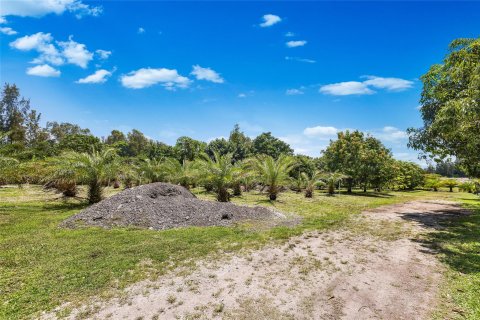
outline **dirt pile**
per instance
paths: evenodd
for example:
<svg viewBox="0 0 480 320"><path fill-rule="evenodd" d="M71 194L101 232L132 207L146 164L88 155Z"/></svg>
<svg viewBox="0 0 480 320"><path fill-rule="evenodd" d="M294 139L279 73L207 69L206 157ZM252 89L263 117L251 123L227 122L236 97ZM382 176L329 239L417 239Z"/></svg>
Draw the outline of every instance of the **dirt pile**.
<svg viewBox="0 0 480 320"><path fill-rule="evenodd" d="M88 225L107 228L116 227L139 227L160 230L180 227L197 226L226 226L239 221L252 220L278 221L279 225L286 220L285 216L262 207L250 207L238 206L231 203L224 203L200 200L188 190L180 186L164 183L153 183L126 190L87 208L63 222L62 226L72 228Z"/></svg>

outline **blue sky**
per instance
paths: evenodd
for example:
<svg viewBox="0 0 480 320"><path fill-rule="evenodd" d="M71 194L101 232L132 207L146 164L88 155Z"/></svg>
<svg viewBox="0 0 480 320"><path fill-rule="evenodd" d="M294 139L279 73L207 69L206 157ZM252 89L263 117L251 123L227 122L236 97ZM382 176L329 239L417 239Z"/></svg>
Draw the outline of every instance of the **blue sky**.
<svg viewBox="0 0 480 320"><path fill-rule="evenodd" d="M406 147L405 128L422 125L418 109L421 86L418 79L433 64L441 61L451 40L461 37L478 37L480 28L480 3L476 2L227 2L170 2L154 1L138 2L116 1L90 2L75 0L0 0L1 82L17 83L24 96L31 98L32 106L41 112L44 120L69 121L91 129L97 136L106 136L113 129L128 131L136 127L150 137L171 144L180 136L185 135L204 140L226 136L236 122L251 137L268 130L292 145L296 152L317 156L339 129L359 129L379 137L399 159L416 160L416 153Z"/></svg>

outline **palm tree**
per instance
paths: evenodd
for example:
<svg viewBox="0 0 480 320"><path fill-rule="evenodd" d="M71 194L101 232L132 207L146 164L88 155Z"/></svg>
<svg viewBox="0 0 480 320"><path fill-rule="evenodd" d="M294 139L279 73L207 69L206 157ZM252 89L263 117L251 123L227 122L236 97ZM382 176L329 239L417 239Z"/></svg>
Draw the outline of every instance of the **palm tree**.
<svg viewBox="0 0 480 320"><path fill-rule="evenodd" d="M75 169L71 166L69 162L66 161L61 157L57 158L53 158L46 160L47 173L43 179L45 189L46 188L54 188L60 192L66 197L73 197L77 195L77 173Z"/></svg>
<svg viewBox="0 0 480 320"><path fill-rule="evenodd" d="M331 172L333 173L327 173L322 175L322 180L323 180L327 183L328 189L328 194L330 195L334 195L335 189L335 185L343 179L347 178L349 177L341 173L335 172Z"/></svg>
<svg viewBox="0 0 480 320"><path fill-rule="evenodd" d="M120 171L121 167L117 159L116 154L114 149L107 149L103 151L96 151L94 148L91 153L66 152L62 157L65 162L64 166L69 166L75 173L76 179L78 182L86 184L88 189L88 202L91 204L96 203L102 200L104 187L110 180L115 178Z"/></svg>
<svg viewBox="0 0 480 320"><path fill-rule="evenodd" d="M162 167L165 173L166 180L171 183L178 184L188 189L189 189L190 185L193 181L196 175L195 169L192 162L185 160L183 162L179 162L177 159L171 158L167 158L163 164Z"/></svg>
<svg viewBox="0 0 480 320"><path fill-rule="evenodd" d="M163 162L157 159L150 159L148 158L143 160L139 167L140 176L149 183L166 181L165 180L167 174L164 167Z"/></svg>
<svg viewBox="0 0 480 320"><path fill-rule="evenodd" d="M232 154L220 155L217 151L213 151L213 159L204 153L201 160L197 162L197 165L200 179L205 183L211 185L217 194L217 200L220 202L227 202L231 199L228 190L229 187L234 187L239 185L242 177L242 168L240 163L232 164Z"/></svg>
<svg viewBox="0 0 480 320"><path fill-rule="evenodd" d="M320 171L316 171L311 174L310 175L304 172L302 172L301 176L304 182L305 188L305 197L308 198L312 198L315 188L318 185L321 175Z"/></svg>
<svg viewBox="0 0 480 320"><path fill-rule="evenodd" d="M18 181L18 166L19 162L17 159L9 157L0 156L0 185Z"/></svg>
<svg viewBox="0 0 480 320"><path fill-rule="evenodd" d="M289 172L295 167L295 161L290 157L282 153L277 160L270 156L263 156L251 160L251 166L258 176L259 180L266 186L268 186L267 192L270 200L275 201L282 185L289 181Z"/></svg>
<svg viewBox="0 0 480 320"><path fill-rule="evenodd" d="M454 179L449 179L442 181L442 185L449 188L449 192L453 192L453 188L457 186L458 184L458 182Z"/></svg>

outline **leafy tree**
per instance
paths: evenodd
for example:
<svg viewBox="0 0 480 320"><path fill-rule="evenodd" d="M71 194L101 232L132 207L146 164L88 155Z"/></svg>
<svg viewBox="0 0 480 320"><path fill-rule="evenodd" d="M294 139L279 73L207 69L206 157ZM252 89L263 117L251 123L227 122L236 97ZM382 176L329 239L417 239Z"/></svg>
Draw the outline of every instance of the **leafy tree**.
<svg viewBox="0 0 480 320"><path fill-rule="evenodd" d="M251 155L252 151L252 143L251 139L244 134L240 129L239 125L236 124L230 134L228 142L229 146L229 149L232 154L232 161L234 162L241 161L247 158Z"/></svg>
<svg viewBox="0 0 480 320"><path fill-rule="evenodd" d="M436 192L442 186L442 182L439 175L435 174L426 174L425 177L425 182L424 184L425 188L430 189L431 189Z"/></svg>
<svg viewBox="0 0 480 320"><path fill-rule="evenodd" d="M389 184L392 189L399 189L403 190L407 189L412 190L419 186L423 185L425 177L424 174L424 170L418 165L412 162L403 161L397 160L393 160L388 170L389 174L387 173L389 180Z"/></svg>
<svg viewBox="0 0 480 320"><path fill-rule="evenodd" d="M88 129L84 129L79 126L75 124L67 123L59 123L54 121L52 122L47 122L47 129L50 134L55 142L60 143L64 139L69 136L74 135L91 135L90 130Z"/></svg>
<svg viewBox="0 0 480 320"><path fill-rule="evenodd" d="M423 121L423 127L416 129L412 128L408 130L410 137L409 145L417 150L423 150L426 156L438 157L443 159L449 156L455 156L462 168L471 176L480 176L480 127L475 119L480 119L480 38L476 39L456 39L450 45L450 50L442 64L434 64L430 69L421 79L423 83L423 89L420 102Z"/></svg>
<svg viewBox="0 0 480 320"><path fill-rule="evenodd" d="M113 145L119 142L127 142L127 139L124 133L118 130L112 130L109 136L106 138L105 143L109 145Z"/></svg>
<svg viewBox="0 0 480 320"><path fill-rule="evenodd" d="M211 157L212 159L214 158L214 154L217 153L222 156L227 154L231 152L231 147L230 142L223 138L218 138L209 142L207 146L205 151L207 155Z"/></svg>
<svg viewBox="0 0 480 320"><path fill-rule="evenodd" d="M153 159L159 159L172 158L176 156L174 147L168 145L164 143L157 141L152 141L150 140L147 146L146 150L146 154L148 158Z"/></svg>
<svg viewBox="0 0 480 320"><path fill-rule="evenodd" d="M127 134L127 138L129 150L130 152L130 156L136 156L145 154L146 149L149 142L149 139L145 137L145 135L141 132L139 130L133 129L132 131Z"/></svg>
<svg viewBox="0 0 480 320"><path fill-rule="evenodd" d="M388 177L386 173L388 169L391 158L391 153L381 142L381 141L371 136L367 136L364 141L364 146L360 156L361 165L360 168L360 177L359 182L363 184L364 193L366 191L369 184L376 188L378 190L382 188L382 186L388 182Z"/></svg>
<svg viewBox="0 0 480 320"><path fill-rule="evenodd" d="M267 155L260 156L254 159L250 160L250 166L256 173L259 179L267 189L269 199L273 201L276 200L281 187L287 182L289 181L289 173L293 168L295 164L294 160L289 156L285 154L280 154L278 158L276 159L271 156Z"/></svg>
<svg viewBox="0 0 480 320"><path fill-rule="evenodd" d="M162 161L155 159L150 159L148 158L143 160L139 166L139 170L141 178L148 183L159 182L165 181L167 173L164 167L164 163Z"/></svg>
<svg viewBox="0 0 480 320"><path fill-rule="evenodd" d="M5 84L1 95L0 106L0 131L4 133L8 131L7 141L12 144L18 144L22 145L26 143L26 133L25 122L28 116L30 109L30 101L24 98L20 98L20 91L16 85Z"/></svg>
<svg viewBox="0 0 480 320"><path fill-rule="evenodd" d="M213 159L205 154L202 159L197 163L201 180L208 184L212 185L217 195L217 200L221 202L228 202L230 199L230 195L228 191L228 188L239 182L242 174L242 170L239 163L233 164L232 154L222 155L215 151Z"/></svg>
<svg viewBox="0 0 480 320"><path fill-rule="evenodd" d="M109 181L116 178L119 174L121 170L120 164L116 155L115 150L111 149L107 149L100 151L93 149L91 153L68 152L63 154L61 158L61 168L72 169L75 174L75 180L82 184L86 184L88 189L88 202L91 204L96 203L102 200L104 186L107 185Z"/></svg>
<svg viewBox="0 0 480 320"><path fill-rule="evenodd" d="M262 133L253 140L253 144L252 146L253 150L253 154L258 155L267 155L277 160L281 155L293 155L293 151L288 144L281 140L275 137L269 132L265 133Z"/></svg>
<svg viewBox="0 0 480 320"><path fill-rule="evenodd" d="M178 157L182 161L192 161L200 157L200 155L204 153L207 146L206 143L193 139L189 137L184 136L179 138L178 138L174 147Z"/></svg>
<svg viewBox="0 0 480 320"><path fill-rule="evenodd" d="M18 169L19 161L16 159L9 157L0 156L0 185L2 185L10 183L17 183L18 181Z"/></svg>
<svg viewBox="0 0 480 320"><path fill-rule="evenodd" d="M306 173L307 175L311 176L317 171L315 162L314 161L311 157L303 155L297 155L293 156L295 162L295 166L290 173L290 176L295 179L297 179L301 177L302 173Z"/></svg>

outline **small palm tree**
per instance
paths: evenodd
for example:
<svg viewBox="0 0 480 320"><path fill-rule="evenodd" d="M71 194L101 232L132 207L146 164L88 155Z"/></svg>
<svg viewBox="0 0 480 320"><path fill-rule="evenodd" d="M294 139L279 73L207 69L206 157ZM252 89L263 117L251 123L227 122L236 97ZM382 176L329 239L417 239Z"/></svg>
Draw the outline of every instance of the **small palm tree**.
<svg viewBox="0 0 480 320"><path fill-rule="evenodd" d="M277 196L280 190L280 187L289 181L289 172L295 167L295 161L289 156L283 154L276 160L270 156L264 156L251 160L250 166L257 175L259 179L267 189L269 199L273 201L277 199Z"/></svg>
<svg viewBox="0 0 480 320"><path fill-rule="evenodd" d="M66 197L73 197L77 195L77 171L71 166L69 162L64 161L62 157L58 158L51 158L46 161L47 172L43 180L44 186L46 188L54 188L60 192Z"/></svg>
<svg viewBox="0 0 480 320"><path fill-rule="evenodd" d="M320 171L316 171L311 174L310 175L304 172L302 172L301 176L304 182L305 188L305 197L308 198L312 198L315 188L318 185L321 175Z"/></svg>
<svg viewBox="0 0 480 320"><path fill-rule="evenodd" d="M196 176L195 168L192 162L185 160L183 162L179 162L177 159L171 158L167 158L163 164L162 167L165 173L165 177L167 181L171 183L178 184L188 189L189 189Z"/></svg>
<svg viewBox="0 0 480 320"><path fill-rule="evenodd" d="M239 186L242 174L242 168L240 163L232 164L232 154L221 155L215 151L213 153L213 159L206 154L202 156L202 160L198 161L197 164L200 180L207 184L211 185L217 194L217 200L220 202L227 202L231 199L228 190L229 187Z"/></svg>
<svg viewBox="0 0 480 320"><path fill-rule="evenodd" d="M343 179L349 177L341 173L335 172L331 172L333 173L327 173L322 175L322 180L323 180L327 183L328 189L328 194L330 195L334 195L335 189L336 184L340 182Z"/></svg>
<svg viewBox="0 0 480 320"><path fill-rule="evenodd" d="M0 185L15 182L19 181L18 180L18 166L19 162L17 159L9 157L0 156Z"/></svg>
<svg viewBox="0 0 480 320"><path fill-rule="evenodd" d="M91 204L96 203L102 200L104 186L112 179L116 178L121 169L114 149L107 149L103 151L97 151L93 149L91 153L87 153L67 152L61 157L64 162L64 166L69 166L75 173L76 181L86 184L88 189L88 202Z"/></svg>
<svg viewBox="0 0 480 320"><path fill-rule="evenodd" d="M143 160L138 169L140 174L141 178L149 183L166 181L165 180L167 174L164 167L163 162L157 159L147 159L149 158Z"/></svg>
<svg viewBox="0 0 480 320"><path fill-rule="evenodd" d="M442 181L441 185L448 187L450 192L453 192L453 188L457 186L458 184L458 182L454 179L448 179L443 181Z"/></svg>

